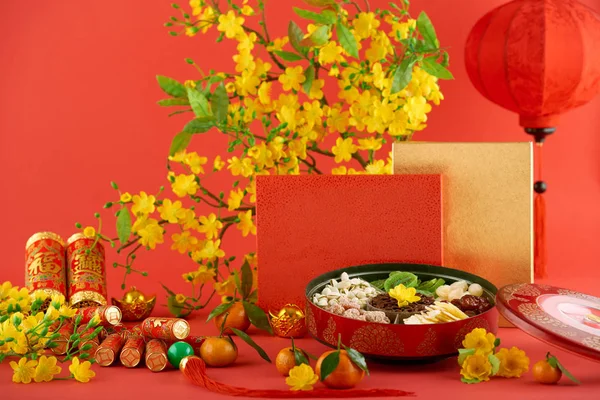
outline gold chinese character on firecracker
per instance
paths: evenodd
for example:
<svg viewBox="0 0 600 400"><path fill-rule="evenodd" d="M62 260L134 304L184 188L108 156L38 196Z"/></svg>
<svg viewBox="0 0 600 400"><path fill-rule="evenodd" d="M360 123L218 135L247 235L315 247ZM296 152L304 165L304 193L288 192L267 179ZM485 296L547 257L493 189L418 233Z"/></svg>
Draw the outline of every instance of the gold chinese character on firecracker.
<svg viewBox="0 0 600 400"><path fill-rule="evenodd" d="M76 274L83 272L88 272L102 276L102 262L101 258L97 255L93 253L87 254L81 253L74 256L73 263L73 272Z"/></svg>
<svg viewBox="0 0 600 400"><path fill-rule="evenodd" d="M40 273L45 273L56 274L60 271L61 267L60 261L55 254L50 254L38 252L33 258L33 260L28 267L28 271L30 275L36 275Z"/></svg>

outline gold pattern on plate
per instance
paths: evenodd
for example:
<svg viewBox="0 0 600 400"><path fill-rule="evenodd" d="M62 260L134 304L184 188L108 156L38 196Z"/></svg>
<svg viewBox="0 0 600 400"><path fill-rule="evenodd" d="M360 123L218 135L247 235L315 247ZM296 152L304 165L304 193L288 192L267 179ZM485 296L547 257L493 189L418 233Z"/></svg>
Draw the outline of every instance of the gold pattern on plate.
<svg viewBox="0 0 600 400"><path fill-rule="evenodd" d="M600 302L600 298L585 294L573 291L566 289L559 289L558 292L559 294L574 297L580 299L581 299L587 300L595 302Z"/></svg>
<svg viewBox="0 0 600 400"><path fill-rule="evenodd" d="M515 299L521 301L528 301L530 300L523 297L537 297L541 295L541 292L535 287L530 284L524 283L520 284L511 285L503 290L505 294L506 302L510 302L510 301Z"/></svg>
<svg viewBox="0 0 600 400"><path fill-rule="evenodd" d="M427 356L439 354L436 348L437 342L437 335L433 328L429 328L425 334L424 340L419 344L416 350L417 354L421 356Z"/></svg>
<svg viewBox="0 0 600 400"><path fill-rule="evenodd" d="M330 317L327 323L327 327L323 331L323 339L328 343L334 345L336 345L338 341L336 335L337 337L337 327L333 317Z"/></svg>
<svg viewBox="0 0 600 400"><path fill-rule="evenodd" d="M72 306L76 306L78 302L87 301L92 301L97 303L100 305L106 305L107 303L106 299L103 296L96 292L90 291L80 291L70 296L69 300Z"/></svg>
<svg viewBox="0 0 600 400"><path fill-rule="evenodd" d="M350 342L350 346L360 352L363 352L369 354L374 354L392 356L398 356L404 354L404 345L400 338L388 327L378 324L370 324L357 329L354 333Z"/></svg>
<svg viewBox="0 0 600 400"><path fill-rule="evenodd" d="M26 250L32 244L37 241L45 239L50 239L59 242L64 248L65 244L65 243L63 239L58 234L51 232L40 232L33 235L27 240L26 245Z"/></svg>
<svg viewBox="0 0 600 400"><path fill-rule="evenodd" d="M190 328L189 324L184 320L179 320L174 323L172 329L173 335L178 339L184 339L188 337L189 336Z"/></svg>
<svg viewBox="0 0 600 400"><path fill-rule="evenodd" d="M518 311L524 315L528 319L541 325L551 326L552 327L568 329L570 327L557 319L544 312L537 304L533 303L525 303L518 306Z"/></svg>
<svg viewBox="0 0 600 400"><path fill-rule="evenodd" d="M598 336L590 336L585 338L582 342L584 345L592 348L596 350L600 351L600 337Z"/></svg>
<svg viewBox="0 0 600 400"><path fill-rule="evenodd" d="M318 333L316 323L315 317L312 310L309 305L308 307L307 305L306 314L306 321L308 330L312 336L317 337Z"/></svg>

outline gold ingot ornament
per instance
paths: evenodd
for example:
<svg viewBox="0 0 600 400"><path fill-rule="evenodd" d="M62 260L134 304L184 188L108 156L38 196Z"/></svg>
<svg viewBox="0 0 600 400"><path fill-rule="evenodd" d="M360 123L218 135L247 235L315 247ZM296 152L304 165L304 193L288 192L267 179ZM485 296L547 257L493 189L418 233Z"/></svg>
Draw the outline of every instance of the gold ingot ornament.
<svg viewBox="0 0 600 400"><path fill-rule="evenodd" d="M305 315L303 310L294 304L288 304L276 313L269 311L269 322L275 334L280 337L289 338L299 338L304 336L307 332Z"/></svg>
<svg viewBox="0 0 600 400"><path fill-rule="evenodd" d="M120 308L122 312L122 321L138 321L146 319L152 311L156 302L156 295L149 296L137 290L138 289L134 286L125 294L121 300L112 298L112 304Z"/></svg>

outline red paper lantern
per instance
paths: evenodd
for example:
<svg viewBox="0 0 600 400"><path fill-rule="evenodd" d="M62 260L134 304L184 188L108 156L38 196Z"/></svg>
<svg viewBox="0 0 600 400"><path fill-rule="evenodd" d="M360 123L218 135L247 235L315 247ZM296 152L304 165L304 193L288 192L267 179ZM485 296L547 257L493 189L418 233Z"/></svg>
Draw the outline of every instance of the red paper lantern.
<svg viewBox="0 0 600 400"><path fill-rule="evenodd" d="M471 81L480 93L494 103L519 114L521 126L534 137L539 150L546 136L555 131L559 115L592 99L600 91L600 17L591 9L574 0L515 0L493 10L480 19L473 28L468 38L465 51L466 68ZM536 276L543 276L545 267L544 228L544 205L542 195L546 190L546 185L541 176L541 151L537 155L538 173L534 189L537 194L535 203L536 215L535 225L536 235L535 266Z"/></svg>

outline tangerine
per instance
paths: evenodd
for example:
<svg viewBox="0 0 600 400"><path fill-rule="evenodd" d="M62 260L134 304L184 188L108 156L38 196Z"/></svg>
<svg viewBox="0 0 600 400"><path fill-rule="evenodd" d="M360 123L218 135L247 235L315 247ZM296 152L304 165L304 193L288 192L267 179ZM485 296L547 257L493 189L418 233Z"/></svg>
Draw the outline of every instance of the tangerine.
<svg viewBox="0 0 600 400"><path fill-rule="evenodd" d="M276 368L282 375L287 376L289 375L289 371L296 366L294 352L292 347L287 347L279 351L276 357L275 364ZM308 356L303 350L296 348L303 353L306 359L308 360Z"/></svg>
<svg viewBox="0 0 600 400"><path fill-rule="evenodd" d="M237 348L231 338L215 337L207 337L200 347L200 356L208 366L215 367L224 367L230 365L237 359L238 353Z"/></svg>
<svg viewBox="0 0 600 400"><path fill-rule="evenodd" d="M562 373L559 368L554 367L546 360L539 360L534 366L532 372L533 372L534 380L540 383L547 384L554 384L558 382L562 377Z"/></svg>
<svg viewBox="0 0 600 400"><path fill-rule="evenodd" d="M365 372L356 365L350 358L345 350L340 350L339 364L334 370L323 382L328 387L336 389L347 389L355 387L364 377ZM324 359L330 354L337 350L333 350L324 353L320 356L316 364L316 368L315 368L317 376L321 377L321 365Z"/></svg>
<svg viewBox="0 0 600 400"><path fill-rule="evenodd" d="M214 318L217 329L221 329L222 324L225 317L227 314L227 319L225 323L223 334L226 335L230 335L234 332L229 328L234 328L244 332L246 332L250 326L251 323L241 302L236 302L225 312Z"/></svg>

